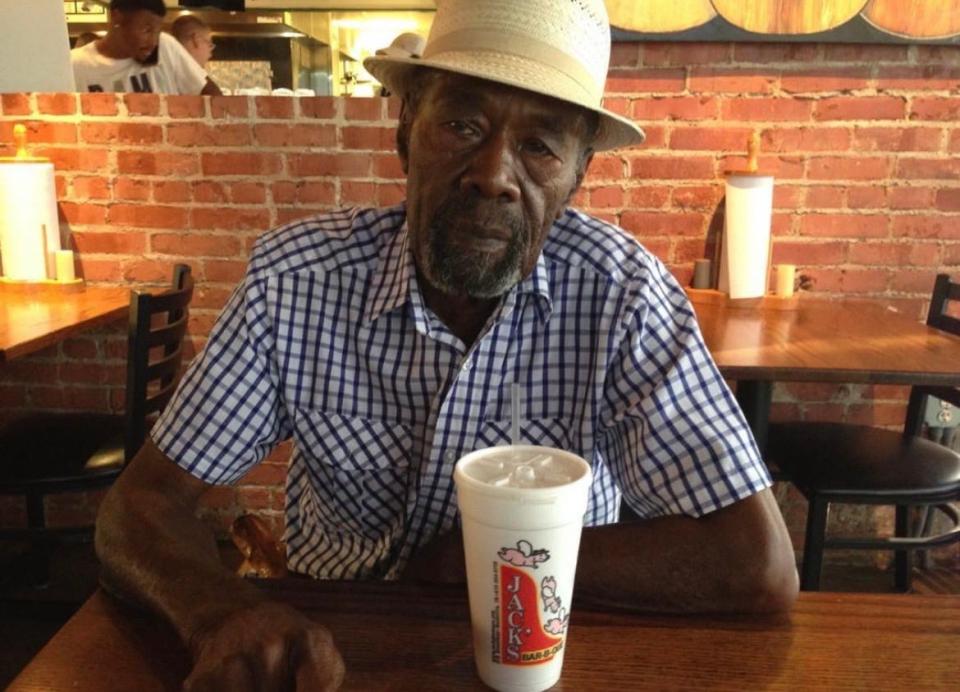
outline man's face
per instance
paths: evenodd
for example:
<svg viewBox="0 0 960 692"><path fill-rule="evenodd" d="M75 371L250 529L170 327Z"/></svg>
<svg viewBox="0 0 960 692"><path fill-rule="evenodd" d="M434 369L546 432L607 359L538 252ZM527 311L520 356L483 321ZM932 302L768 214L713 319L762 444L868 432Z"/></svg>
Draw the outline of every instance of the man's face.
<svg viewBox="0 0 960 692"><path fill-rule="evenodd" d="M554 220L559 217L579 184L590 158L584 152L588 126L586 113L575 106L522 90L460 75L439 73L431 79L400 131L402 159L407 172L408 226L417 267L422 277L440 292L487 299L502 295L531 272Z"/></svg>
<svg viewBox="0 0 960 692"><path fill-rule="evenodd" d="M137 61L143 63L149 58L158 45L159 37L163 20L158 15L146 10L115 12L112 20L118 25L118 30L128 55Z"/></svg>
<svg viewBox="0 0 960 692"><path fill-rule="evenodd" d="M215 46L209 29L199 29L193 33L186 47L188 51L200 66L205 68L212 56Z"/></svg>

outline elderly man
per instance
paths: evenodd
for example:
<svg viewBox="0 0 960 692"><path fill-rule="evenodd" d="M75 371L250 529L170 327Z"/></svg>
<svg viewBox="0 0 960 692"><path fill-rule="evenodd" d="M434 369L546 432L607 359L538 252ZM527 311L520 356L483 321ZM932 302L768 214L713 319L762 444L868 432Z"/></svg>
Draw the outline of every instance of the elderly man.
<svg viewBox="0 0 960 692"><path fill-rule="evenodd" d="M595 152L642 141L640 128L600 107L609 54L609 29L602 0L448 0L440 3L423 57L374 56L365 64L403 103L397 136L409 194L405 205L387 209L351 209L309 218L268 233L257 243L247 272L147 444L105 499L96 536L108 587L136 598L171 620L196 657L188 686L333 688L343 672L330 632L292 609L273 602L219 565L212 536L193 515L198 499L209 484L233 483L263 458L277 441L292 437L296 443L287 481L286 538L288 567L317 578L457 578L463 569L452 475L455 460L471 450L509 442L510 385L523 389L522 441L566 448L590 460L594 473L582 542L577 586L623 607L664 610L771 611L791 607L798 584L791 546L750 432L705 347L684 293L661 263L616 227L567 208ZM616 524L622 501L644 520Z"/></svg>
<svg viewBox="0 0 960 692"><path fill-rule="evenodd" d="M184 14L176 19L171 26L171 33L187 51L200 67L206 69L212 56L215 45L212 39L212 32L208 25L199 17L193 14Z"/></svg>
<svg viewBox="0 0 960 692"><path fill-rule="evenodd" d="M208 77L204 69L198 65L175 39L160 30L167 10L162 0L110 0L110 27L105 37L71 50L71 61L78 92L149 92L186 95L203 94L218 95L222 92Z"/></svg>

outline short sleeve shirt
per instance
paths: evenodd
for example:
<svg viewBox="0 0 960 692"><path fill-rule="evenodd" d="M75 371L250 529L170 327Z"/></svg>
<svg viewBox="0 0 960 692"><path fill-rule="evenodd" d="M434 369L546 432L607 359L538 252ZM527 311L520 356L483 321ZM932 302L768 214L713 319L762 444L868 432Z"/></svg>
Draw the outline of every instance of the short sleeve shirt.
<svg viewBox="0 0 960 692"><path fill-rule="evenodd" d="M96 49L96 42L92 42L71 51L71 59L77 90L81 92L130 92L159 93L183 95L199 95L207 82L207 73L190 55L176 39L165 33L159 35L157 60L156 64L148 65L132 59L115 59L104 56Z"/></svg>
<svg viewBox="0 0 960 692"><path fill-rule="evenodd" d="M663 265L622 230L570 209L554 225L533 271L503 297L480 337L468 348L426 306L418 286L402 206L384 210L355 209L309 218L270 232L257 242L246 275L215 324L204 352L194 361L151 436L160 449L190 473L212 484L234 483L262 459L278 441L292 437L295 443L286 484L286 541L290 568L322 578L397 577L415 550L458 523L452 472L456 460L472 450L510 443L511 386L517 383L522 391L520 441L570 450L590 462L594 475L584 525L615 523L623 501L642 517L705 515L768 487L771 482L740 410L706 349L686 295Z"/></svg>

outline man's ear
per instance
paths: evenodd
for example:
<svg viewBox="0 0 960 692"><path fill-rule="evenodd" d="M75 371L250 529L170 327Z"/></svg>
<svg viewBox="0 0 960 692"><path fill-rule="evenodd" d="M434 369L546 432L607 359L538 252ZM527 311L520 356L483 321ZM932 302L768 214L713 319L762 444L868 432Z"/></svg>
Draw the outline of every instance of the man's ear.
<svg viewBox="0 0 960 692"><path fill-rule="evenodd" d="M411 124L410 110L407 106L406 97L401 103L396 134L396 145L397 151L401 164L403 173L407 175L408 169L409 147L409 140Z"/></svg>
<svg viewBox="0 0 960 692"><path fill-rule="evenodd" d="M579 159L574 182L568 192L563 204L557 213L557 219L561 217L565 209L569 204L581 185L591 162L593 158L594 152L592 149L588 149Z"/></svg>

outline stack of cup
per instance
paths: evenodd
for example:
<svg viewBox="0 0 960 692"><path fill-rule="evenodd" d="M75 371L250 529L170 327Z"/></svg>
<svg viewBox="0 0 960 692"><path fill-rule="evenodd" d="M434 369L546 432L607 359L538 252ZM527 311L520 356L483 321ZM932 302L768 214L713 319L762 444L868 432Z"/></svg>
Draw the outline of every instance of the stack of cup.
<svg viewBox="0 0 960 692"><path fill-rule="evenodd" d="M462 522L475 659L479 676L487 685L504 692L532 692L546 689L556 683L561 673L582 524L592 477L589 464L577 455L552 448L516 445L477 450L463 457L457 464L454 473Z"/></svg>

